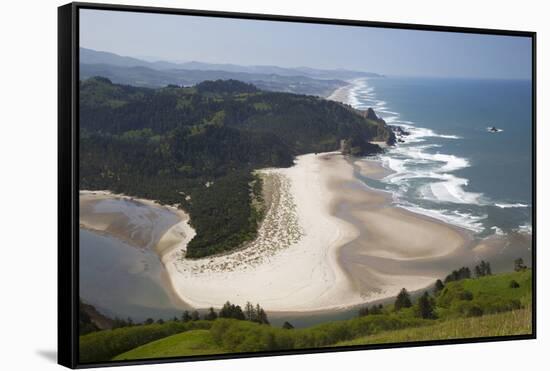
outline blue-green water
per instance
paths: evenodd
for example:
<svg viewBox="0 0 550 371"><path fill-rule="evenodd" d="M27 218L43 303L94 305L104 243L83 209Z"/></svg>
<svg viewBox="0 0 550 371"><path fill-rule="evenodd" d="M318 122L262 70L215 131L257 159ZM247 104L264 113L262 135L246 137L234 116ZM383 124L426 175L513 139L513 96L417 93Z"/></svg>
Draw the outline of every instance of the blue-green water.
<svg viewBox="0 0 550 371"><path fill-rule="evenodd" d="M532 217L532 148L531 81L515 80L491 80L396 78L355 80L349 96L349 103L360 109L371 107L390 124L400 126L411 134L403 137L404 143L400 143L380 157L384 164L396 172L379 182L372 182L368 185L386 189L394 192L396 204L467 228L482 236L513 231L531 231ZM490 125L502 130L497 133L487 132Z"/></svg>
<svg viewBox="0 0 550 371"><path fill-rule="evenodd" d="M80 243L79 286L80 296L84 301L93 305L102 313L111 317L118 317L124 319L129 317L136 321L142 321L150 317L155 319L162 318L166 319L181 315L183 309L173 301L163 279L164 269L156 253L151 249L140 249L110 236L94 233L80 228Z"/></svg>

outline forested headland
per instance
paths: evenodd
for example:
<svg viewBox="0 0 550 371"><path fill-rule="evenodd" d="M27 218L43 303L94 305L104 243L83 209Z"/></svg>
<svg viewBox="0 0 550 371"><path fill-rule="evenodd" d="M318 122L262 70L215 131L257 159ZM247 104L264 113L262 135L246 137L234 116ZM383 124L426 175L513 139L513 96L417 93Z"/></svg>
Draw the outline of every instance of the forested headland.
<svg viewBox="0 0 550 371"><path fill-rule="evenodd" d="M357 148L351 153L366 154L379 151L379 147L368 142L373 140L394 142L395 138L390 128L382 121L372 120L346 105L312 96L260 91L253 85L233 80L206 81L191 87L168 86L160 89L143 88L114 84L106 78L95 77L80 82L80 189L102 190L155 200L167 204L178 204L191 215L191 223L197 234L187 246L188 258L203 257L233 249L254 238L262 215L252 205L260 190L258 179L252 174L255 169L270 167L287 167L292 165L294 156L307 153L338 150L343 142L350 143Z"/></svg>

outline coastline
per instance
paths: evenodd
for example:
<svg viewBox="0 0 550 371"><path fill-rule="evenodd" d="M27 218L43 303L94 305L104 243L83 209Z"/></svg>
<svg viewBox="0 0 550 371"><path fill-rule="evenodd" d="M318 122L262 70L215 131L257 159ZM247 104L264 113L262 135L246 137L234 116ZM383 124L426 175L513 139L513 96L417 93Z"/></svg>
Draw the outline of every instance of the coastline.
<svg viewBox="0 0 550 371"><path fill-rule="evenodd" d="M228 300L243 305L246 301L259 302L267 311L306 311L341 307L350 300L341 300L355 295L345 274L336 260L336 249L354 237L355 231L346 223L332 216L329 209L330 201L333 196L327 189L324 174L320 169L322 155L311 155L298 156L296 165L286 169L262 169L263 174L277 177L280 183L278 199L275 207L270 207L259 231L257 241L244 249L224 255L194 260L184 259L181 252L174 251L163 257L174 287L183 300L197 308L220 307ZM282 244L280 248L272 249L273 243Z"/></svg>
<svg viewBox="0 0 550 371"><path fill-rule="evenodd" d="M180 244L186 244L193 238L196 233L189 223L190 218L188 214L176 206L170 205L162 205L155 201L119 194L104 190L96 191L81 190L79 193L80 215L79 219L80 227L89 231L114 237L140 249L154 249L158 254L162 254L166 249L175 248ZM107 204L98 210L96 206L102 201L118 200L126 200L131 205L126 209L116 205L111 209ZM146 228L143 234L136 233L136 228ZM147 209L139 210L144 205Z"/></svg>
<svg viewBox="0 0 550 371"><path fill-rule="evenodd" d="M349 104L349 90L353 88L354 86L354 81L357 81L355 80L350 80L352 81L348 81L348 84L344 86L338 88L333 91L330 95L325 98L326 100L330 100L341 103L345 104Z"/></svg>
<svg viewBox="0 0 550 371"><path fill-rule="evenodd" d="M226 255L194 260L185 259L180 251L174 250L164 255L163 259L175 290L184 301L197 308L220 307L227 299L241 305L247 301L258 302L270 312L304 313L343 309L394 296L403 286L413 291L427 287L439 277L439 272L399 272L394 274L371 267L358 270L340 255L342 247L354 246L361 255L396 261L430 259L446 256L470 243L470 239L455 227L391 206L391 197L378 191L364 187L354 176L354 167L339 153L299 155L296 165L287 169L269 169L262 172L284 176L290 181L290 193L284 196L292 198L303 234L299 240L273 253L260 249L256 256L249 250L258 251L257 245ZM409 239L390 239L403 225L424 237L431 236L427 244L421 241L411 245ZM361 204L366 210L349 212L361 221L345 220L337 215L342 203ZM356 241L367 223L369 233L378 233L377 239ZM385 238L389 240L382 249L376 245ZM442 241L453 241L442 246ZM234 260L247 263L233 264Z"/></svg>
<svg viewBox="0 0 550 371"><path fill-rule="evenodd" d="M164 286L178 303L195 308L221 307L227 300L243 306L247 301L261 304L267 311L276 314L303 314L345 310L370 302L375 302L393 297L403 287L412 292L424 289L451 269L470 263L481 256L495 256L508 242L505 236L477 242L470 232L450 224L393 205L391 193L370 188L357 178L357 173L371 179L379 179L389 173L378 160L350 159L334 152L298 156L295 166L289 168L259 170L269 189L270 204L256 240L238 250L226 254L193 260L184 258L185 247L195 233L189 224L189 215L174 206L162 206L155 202L102 191L81 193L81 204L95 200L120 199L170 213L176 217L150 230L151 238L142 240L141 248L152 247L143 241L155 241L153 247L165 269ZM112 235L113 227L107 229L105 216L113 217L110 213L104 213L99 224L88 217L81 221L84 228Z"/></svg>

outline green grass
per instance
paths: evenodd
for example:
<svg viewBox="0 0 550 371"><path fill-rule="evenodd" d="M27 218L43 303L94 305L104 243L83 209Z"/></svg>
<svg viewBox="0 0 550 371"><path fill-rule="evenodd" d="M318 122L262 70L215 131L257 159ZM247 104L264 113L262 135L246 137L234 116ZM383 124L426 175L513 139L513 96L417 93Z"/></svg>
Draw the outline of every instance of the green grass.
<svg viewBox="0 0 550 371"><path fill-rule="evenodd" d="M144 325L97 332L79 337L81 362L185 356L215 354L313 348L348 345L379 344L414 341L456 339L526 334L531 334L531 316L532 300L531 293L532 273L530 269L522 272L508 273L448 283L435 298L437 319L423 319L418 317L416 305L399 311L394 310L392 305L385 306L382 314L358 317L347 320L332 321L305 328L291 330L234 319L218 319L214 321L170 322L163 324ZM513 280L519 284L519 288L511 288L509 283Z"/></svg>
<svg viewBox="0 0 550 371"><path fill-rule="evenodd" d="M256 110L261 111L269 110L271 109L271 105L265 102L256 102L258 103L254 103L253 106Z"/></svg>
<svg viewBox="0 0 550 371"><path fill-rule="evenodd" d="M211 337L209 330L193 330L167 337L136 348L117 356L112 360L127 360L151 358L164 357L187 356L199 355L218 354L225 353L225 351L214 343Z"/></svg>
<svg viewBox="0 0 550 371"><path fill-rule="evenodd" d="M459 282L461 283L465 289L471 291L474 295L474 297L479 296L497 295L503 299L514 299L527 297L531 295L532 275L532 271L530 269L520 272L506 273L484 277L480 279L470 279ZM509 286L511 280L515 280L520 284L520 288L512 289Z"/></svg>
<svg viewBox="0 0 550 371"><path fill-rule="evenodd" d="M531 305L531 301L532 271L530 269L520 272L506 273L474 279L469 279L447 283L436 299L438 317L449 319L468 316L472 308L476 307L482 310L483 314L491 314L514 310ZM462 300L460 296L466 292L472 293L473 300ZM511 288L510 283L513 279L520 284L519 288Z"/></svg>
<svg viewBox="0 0 550 371"><path fill-rule="evenodd" d="M212 325L212 321L194 321L185 323L170 321L163 324L140 325L100 331L81 336L79 340L79 359L81 363L86 363L106 361L110 360L114 357L130 350L159 339L193 330L202 329L209 329Z"/></svg>
<svg viewBox="0 0 550 371"><path fill-rule="evenodd" d="M333 346L362 345L418 341L431 340L440 340L473 338L495 336L523 335L532 333L532 320L530 308L517 310L496 314L486 315L481 317L461 318L438 322L433 325L385 332L348 341L338 342Z"/></svg>

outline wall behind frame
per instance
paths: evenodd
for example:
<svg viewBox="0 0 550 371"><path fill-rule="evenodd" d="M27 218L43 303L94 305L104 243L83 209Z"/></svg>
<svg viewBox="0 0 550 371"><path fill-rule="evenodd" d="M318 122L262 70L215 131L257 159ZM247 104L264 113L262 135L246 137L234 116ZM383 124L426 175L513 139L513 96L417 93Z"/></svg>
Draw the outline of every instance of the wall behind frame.
<svg viewBox="0 0 550 371"><path fill-rule="evenodd" d="M57 133L57 77L57 7L65 2L49 0L4 3L1 22L3 82L2 129L0 156L2 167L2 220L4 264L0 270L2 286L2 340L6 347L2 361L5 369L59 369L55 362L57 324L56 293ZM550 285L550 276L543 263L550 259L544 248L550 243L548 218L541 211L550 209L550 199L540 191L550 187L550 176L540 165L550 159L550 147L542 144L550 141L550 132L544 125L550 118L544 105L550 80L543 67L550 64L550 29L544 17L543 2L527 0L521 2L503 1L474 1L468 0L442 3L438 1L413 1L360 2L349 0L333 2L283 0L262 2L248 0L128 1L119 0L124 4L191 8L337 18L460 26L529 30L538 31L538 137L539 147L538 190L538 314L538 341L528 341L461 345L308 355L149 366L159 370L202 370L206 369L250 371L259 369L266 370L297 369L332 370L344 367L377 369L406 367L411 369L440 370L463 370L467 368L510 370L524 369L543 359L543 349L550 347L549 324L544 315L549 310L548 299L539 289Z"/></svg>

